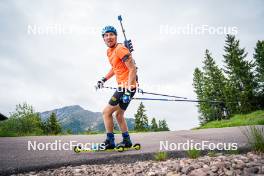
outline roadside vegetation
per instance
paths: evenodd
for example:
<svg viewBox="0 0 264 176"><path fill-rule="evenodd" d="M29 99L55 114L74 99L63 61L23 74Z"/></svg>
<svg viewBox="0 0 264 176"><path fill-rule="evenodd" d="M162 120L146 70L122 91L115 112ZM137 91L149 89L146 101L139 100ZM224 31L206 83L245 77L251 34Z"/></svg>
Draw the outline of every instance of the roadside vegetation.
<svg viewBox="0 0 264 176"><path fill-rule="evenodd" d="M62 131L60 124L59 124L55 113L52 113L49 118L45 121L42 121L40 117L39 113L36 113L32 106L29 105L25 103L16 106L16 108L15 112L11 113L10 117L6 120L0 122L0 136L3 137L8 137L25 136L29 136L50 135L57 135L61 133Z"/></svg>
<svg viewBox="0 0 264 176"><path fill-rule="evenodd" d="M263 111L258 110L264 110L264 40L257 41L254 50L253 56L248 56L246 49L240 46L240 42L235 35L230 35L228 34L225 41L223 54L223 58L217 58L217 60L222 60L221 66L219 66L211 52L206 48L202 68L196 68L194 72L193 84L195 93L200 101L197 106L199 113L199 119L201 126L200 128L216 128L246 125L263 125Z"/></svg>
<svg viewBox="0 0 264 176"><path fill-rule="evenodd" d="M201 156L201 151L194 148L187 150L186 153L189 158L194 159L195 159Z"/></svg>
<svg viewBox="0 0 264 176"><path fill-rule="evenodd" d="M239 126L258 125L264 125L264 112L263 110L259 110L251 113L245 114L238 114L233 116L229 119L218 120L212 121L209 122L201 125L200 127L194 129L216 128L230 127Z"/></svg>
<svg viewBox="0 0 264 176"><path fill-rule="evenodd" d="M248 145L250 146L251 150L256 152L259 153L264 153L264 128L260 126L252 126L245 128L242 130L243 134L247 137L248 141Z"/></svg>
<svg viewBox="0 0 264 176"><path fill-rule="evenodd" d="M30 136L55 135L86 135L105 134L105 131L95 131L89 130L76 134L72 132L72 129L64 129L57 117L56 113L52 112L49 117L45 120L41 118L39 113L36 112L32 106L26 103L16 105L15 111L11 113L8 119L0 122L0 137L7 137ZM134 130L131 130L128 132L133 133L158 132L159 131L169 131L168 125L165 119L156 121L153 117L150 123L146 112L145 106L141 102L135 115L135 121ZM120 130L116 129L115 128L114 133L117 134L121 134Z"/></svg>
<svg viewBox="0 0 264 176"><path fill-rule="evenodd" d="M164 161L168 159L168 153L167 153L163 151L160 151L154 154L154 159L157 161Z"/></svg>

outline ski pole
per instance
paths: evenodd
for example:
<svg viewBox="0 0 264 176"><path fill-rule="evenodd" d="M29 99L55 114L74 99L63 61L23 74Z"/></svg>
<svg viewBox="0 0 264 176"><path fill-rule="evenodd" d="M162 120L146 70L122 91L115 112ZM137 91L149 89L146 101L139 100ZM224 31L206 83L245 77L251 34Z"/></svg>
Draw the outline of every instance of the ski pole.
<svg viewBox="0 0 264 176"><path fill-rule="evenodd" d="M175 96L173 95L162 94L150 92L146 92L141 89L137 89L138 91L138 93L145 94L154 95L168 97L174 98L187 99L186 97ZM106 86L102 88L111 89L117 90L119 88L114 87L111 87Z"/></svg>
<svg viewBox="0 0 264 176"><path fill-rule="evenodd" d="M125 40L126 42L127 40L127 38L126 37L124 27L123 29L122 18L120 14L118 17L118 19L120 22L121 27Z"/></svg>
<svg viewBox="0 0 264 176"><path fill-rule="evenodd" d="M211 103L223 103L222 101L218 101L202 100L192 100L186 99L188 100L178 99L165 99L149 98L133 98L131 99L138 100L143 100L158 101L168 101L183 102L196 102L200 103L198 102Z"/></svg>
<svg viewBox="0 0 264 176"><path fill-rule="evenodd" d="M172 95L162 94L150 92L146 92L141 89L138 89L138 92L143 94L156 95L160 96L169 97L175 98L188 99L185 97L176 96Z"/></svg>
<svg viewBox="0 0 264 176"><path fill-rule="evenodd" d="M223 101L207 100L195 100L189 99L185 97L182 97L170 95L154 93L149 92L145 92L141 89L138 89L138 92L141 93L143 92L143 94L160 95L158 96L171 97L176 99L155 98L138 98L136 97L131 99L137 100L156 101L167 101L184 102L189 102L206 103L224 103ZM102 88L117 90L119 90L117 89L119 88L106 86ZM225 102L228 103L236 103L234 102Z"/></svg>
<svg viewBox="0 0 264 176"><path fill-rule="evenodd" d="M118 17L118 21L119 20L121 26L122 32L124 36L125 40L124 44L129 50L131 54L133 50L134 51L133 47L132 42L131 40L127 40L124 28L122 22L122 18L120 14Z"/></svg>

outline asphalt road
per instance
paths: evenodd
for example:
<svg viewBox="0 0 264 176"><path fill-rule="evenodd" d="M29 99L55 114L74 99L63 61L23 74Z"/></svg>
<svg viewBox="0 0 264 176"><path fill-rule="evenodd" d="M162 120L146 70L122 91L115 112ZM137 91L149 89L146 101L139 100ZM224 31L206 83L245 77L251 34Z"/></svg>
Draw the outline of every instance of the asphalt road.
<svg viewBox="0 0 264 176"><path fill-rule="evenodd" d="M142 149L138 151L134 150L128 151L121 153L113 151L112 152L74 153L66 143L70 143L71 140L73 144L80 143L100 143L105 139L105 135L81 135L59 136L47 136L25 137L0 137L0 174L2 175L21 172L51 168L68 165L95 164L104 163L127 162L132 162L138 160L153 159L153 153L160 151L160 141L164 141L165 145L167 140L171 150L170 153L177 157L182 157L183 153L183 147L176 149L176 145L180 146L179 143L187 143L188 141L192 143L202 143L202 141L209 141L205 144L212 143L216 144L219 143L236 143L238 146L243 148L247 143L247 139L241 131L241 128L237 127L233 127L229 128L194 130L188 130L165 132L156 132L131 134L131 139L136 143L141 143ZM49 143L56 143L63 144L70 150L52 150L51 145L46 149L42 147ZM121 135L117 133L116 138L117 143L121 140ZM33 150L33 147L34 141L38 146L37 150ZM166 149L163 146L162 150Z"/></svg>

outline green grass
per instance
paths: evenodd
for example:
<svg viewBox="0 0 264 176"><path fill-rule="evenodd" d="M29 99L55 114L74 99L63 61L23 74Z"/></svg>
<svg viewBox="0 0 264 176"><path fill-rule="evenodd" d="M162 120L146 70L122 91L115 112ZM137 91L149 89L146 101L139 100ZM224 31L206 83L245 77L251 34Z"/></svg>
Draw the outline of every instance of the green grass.
<svg viewBox="0 0 264 176"><path fill-rule="evenodd" d="M248 114L241 114L235 115L229 119L228 120L224 120L216 121L209 122L195 129L215 128L231 127L238 126L256 125L264 125L264 112L263 110L259 110Z"/></svg>
<svg viewBox="0 0 264 176"><path fill-rule="evenodd" d="M199 150L197 150L193 148L194 149L191 149L187 151L186 152L188 157L194 159L199 158L197 157L201 156L201 151Z"/></svg>
<svg viewBox="0 0 264 176"><path fill-rule="evenodd" d="M206 154L210 157L216 157L217 155L218 154L214 151L210 151Z"/></svg>
<svg viewBox="0 0 264 176"><path fill-rule="evenodd" d="M0 137L16 137L20 135L16 133L17 132L9 131L4 131L0 129Z"/></svg>
<svg viewBox="0 0 264 176"><path fill-rule="evenodd" d="M231 155L236 155L240 154L240 151L238 150L226 150L225 153Z"/></svg>
<svg viewBox="0 0 264 176"><path fill-rule="evenodd" d="M259 128L256 126L250 126L249 128L245 128L243 132L246 137L247 137L249 146L250 146L253 151L257 152L264 153L264 128L259 127Z"/></svg>
<svg viewBox="0 0 264 176"><path fill-rule="evenodd" d="M155 160L158 161L164 161L168 158L168 154L165 152L159 151L161 152L158 152L155 154L154 155Z"/></svg>
<svg viewBox="0 0 264 176"><path fill-rule="evenodd" d="M45 135L39 132L25 133L20 133L13 131L6 131L0 130L0 137L16 137L31 136L43 136Z"/></svg>

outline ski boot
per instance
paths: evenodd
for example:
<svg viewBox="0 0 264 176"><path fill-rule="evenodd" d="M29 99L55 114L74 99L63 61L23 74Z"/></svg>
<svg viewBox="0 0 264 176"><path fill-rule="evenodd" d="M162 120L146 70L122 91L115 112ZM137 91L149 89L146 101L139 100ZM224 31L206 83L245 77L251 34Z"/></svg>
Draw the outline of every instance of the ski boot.
<svg viewBox="0 0 264 176"><path fill-rule="evenodd" d="M117 144L116 147L121 146L126 148L130 148L132 145L132 143L130 139L128 138L124 138L123 141Z"/></svg>
<svg viewBox="0 0 264 176"><path fill-rule="evenodd" d="M115 149L116 146L115 145L114 141L109 141L111 140L107 139L100 145L99 150L111 150Z"/></svg>
<svg viewBox="0 0 264 176"><path fill-rule="evenodd" d="M115 148L118 152L123 152L123 151L132 147L132 143L130 139L131 138L123 138L123 141L117 144Z"/></svg>

